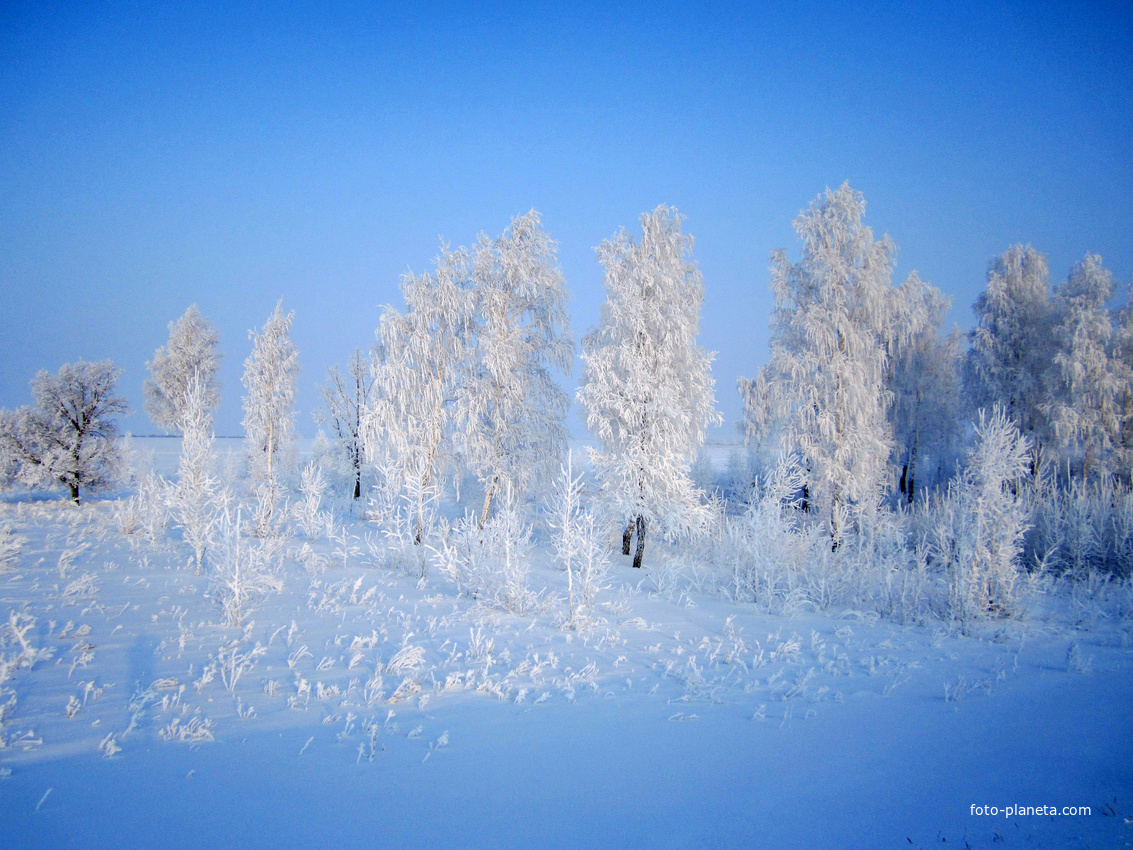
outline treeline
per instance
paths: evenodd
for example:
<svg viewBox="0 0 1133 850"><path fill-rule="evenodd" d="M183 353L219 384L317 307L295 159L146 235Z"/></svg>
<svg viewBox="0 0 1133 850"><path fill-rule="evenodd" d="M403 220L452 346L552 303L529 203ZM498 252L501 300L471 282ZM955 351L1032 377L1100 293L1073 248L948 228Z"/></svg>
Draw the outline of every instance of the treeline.
<svg viewBox="0 0 1133 850"><path fill-rule="evenodd" d="M775 550L780 567L816 545L834 559L900 556L906 567L948 576L946 608L973 616L1011 612L1019 578L1046 570L1089 569L1127 576L1133 554L1133 506L1129 499L1133 438L1133 311L1111 307L1115 284L1097 256L1088 255L1052 290L1045 259L1030 247L1014 246L990 263L986 289L975 304L977 325L967 338L943 326L950 301L915 274L894 286L895 246L863 224L864 198L845 185L818 197L794 222L803 249L796 263L780 250L772 258L773 317L770 361L753 379L739 379L750 458L734 462L732 487L713 495L694 485L691 471L715 412L711 357L696 341L704 288L680 214L664 205L642 216L639 239L623 230L597 248L606 296L599 325L581 339L584 371L577 396L598 446L591 451L588 528L616 525L623 552L641 567L647 538L715 540L707 561L731 560L736 594L768 592L752 569ZM424 573L428 551L454 553L451 534L461 521L466 539L526 507L577 492L560 481L567 450L569 398L559 384L575 359L557 250L534 211L515 219L500 236L441 253L432 272L402 279L403 306L385 308L372 349L331 370L323 390L319 467L304 470L302 491L310 519L318 514L319 476L336 475ZM78 363L33 380L34 405L0 415L0 475L9 483L64 485L77 503L83 490L108 484L119 461L116 419L127 411L112 363ZM200 568L222 507L231 529L231 499L208 469L219 357L216 329L191 306L151 361L144 389L146 411L158 425L185 435L178 511ZM293 404L299 365L281 303L253 339L243 378L250 528L261 540L280 535L295 468ZM457 522L440 507L473 489L479 507ZM775 546L751 549L771 529Z"/></svg>

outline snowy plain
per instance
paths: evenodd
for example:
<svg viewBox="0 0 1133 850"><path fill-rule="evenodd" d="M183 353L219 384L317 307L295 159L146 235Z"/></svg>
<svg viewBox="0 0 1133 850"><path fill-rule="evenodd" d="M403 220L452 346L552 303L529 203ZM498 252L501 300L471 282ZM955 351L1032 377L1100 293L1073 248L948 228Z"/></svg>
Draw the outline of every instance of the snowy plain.
<svg viewBox="0 0 1133 850"><path fill-rule="evenodd" d="M529 579L541 602L522 617L482 606L433 570L426 578L384 565L381 540L362 520L347 520L341 539L312 541L316 561L285 560L282 591L256 603L242 628L226 627L175 527L155 541L120 533L114 498L93 499L78 509L59 497L9 497L0 503L0 522L25 541L0 575L1 655L34 652L35 662L12 670L6 684L0 756L0 844L6 848L113 847L1119 847L1133 843L1133 624L1054 594L1039 599L1025 618L984 623L966 634L932 619L903 626L860 611L827 610L772 617L715 592L709 577L653 548L642 571L617 554L592 624L578 631L565 628L566 577L538 534ZM177 440L136 440L134 446L161 475L175 471ZM1089 815L1005 815L1006 806L1089 807ZM998 814L974 815L972 807L997 807Z"/></svg>

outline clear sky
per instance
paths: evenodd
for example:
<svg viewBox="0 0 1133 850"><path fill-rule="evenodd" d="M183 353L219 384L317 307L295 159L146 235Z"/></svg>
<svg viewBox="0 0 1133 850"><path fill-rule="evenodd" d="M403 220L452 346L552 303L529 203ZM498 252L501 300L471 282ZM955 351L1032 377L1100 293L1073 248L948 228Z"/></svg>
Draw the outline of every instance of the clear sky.
<svg viewBox="0 0 1133 850"><path fill-rule="evenodd" d="M0 408L26 404L33 373L79 359L112 359L124 369L122 389L138 412L146 362L167 338L167 324L194 302L221 332L224 386L218 433L240 434L241 367L250 350L247 330L263 324L279 298L296 314L293 336L302 361L299 431L313 436L318 384L329 366L370 345L383 304L400 305L399 276L430 269L442 237L455 247L502 231L514 215L538 208L572 291L572 331L576 340L596 322L603 291L593 247L662 202L682 211L707 288L700 341L716 352L717 401L731 428L740 413L736 377L753 374L768 357L769 253L777 247L799 255L790 222L822 191L847 181L867 198L867 223L900 246L895 283L915 270L954 299L952 320L966 328L990 258L1019 241L1046 253L1056 283L1087 250L1100 253L1126 293L1133 270L1133 13L1128 3L859 3L618 4L150 3L0 3ZM138 435L157 431L140 411L122 423Z"/></svg>

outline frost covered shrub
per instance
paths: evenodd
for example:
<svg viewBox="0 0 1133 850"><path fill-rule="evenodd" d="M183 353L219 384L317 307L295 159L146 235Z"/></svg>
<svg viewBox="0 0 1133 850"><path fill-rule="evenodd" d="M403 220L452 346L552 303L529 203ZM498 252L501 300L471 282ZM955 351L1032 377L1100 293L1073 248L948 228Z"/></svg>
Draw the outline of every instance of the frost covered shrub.
<svg viewBox="0 0 1133 850"><path fill-rule="evenodd" d="M217 541L215 545L215 566L210 589L213 596L220 602L227 626L241 627L245 616L252 604L267 593L282 590L282 582L274 573L280 557L279 541L249 541L243 537L241 527L241 513L238 508L234 519L227 507L220 518Z"/></svg>
<svg viewBox="0 0 1133 850"><path fill-rule="evenodd" d="M1035 484L1031 497L1031 528L1025 539L1025 563L1044 563L1057 573L1067 572L1079 576L1095 571L1121 576L1133 575L1133 495L1128 488L1109 476L1102 476L1086 484L1077 479L1060 486L1052 477Z"/></svg>
<svg viewBox="0 0 1133 850"><path fill-rule="evenodd" d="M171 489L169 483L151 471L144 474L139 482L137 493L117 505L115 511L115 520L121 532L128 537L137 536L155 545L163 539L169 523L168 503Z"/></svg>
<svg viewBox="0 0 1133 850"><path fill-rule="evenodd" d="M798 522L798 492L802 489L803 478L797 461L785 455L781 462L763 476L759 492L743 513L736 517L719 516L719 535L714 535L715 564L730 575L730 592L734 601L753 601L762 611L780 613L798 609L803 600L802 577L808 555L814 547L808 530Z"/></svg>
<svg viewBox="0 0 1133 850"><path fill-rule="evenodd" d="M1029 466L1028 442L1000 408L996 408L990 417L982 410L975 429L977 444L969 456L965 469L934 508L931 553L934 562L942 568L948 583L948 611L952 617L963 622L981 618L1019 615L1022 611L1026 594L1021 568L1024 535L1029 525L1029 515L1021 487Z"/></svg>
<svg viewBox="0 0 1133 850"><path fill-rule="evenodd" d="M277 536L278 524L274 517L278 501L281 473L293 468L295 419L294 406L298 368L298 357L290 337L294 313L282 314L282 299L259 333L252 330L253 351L246 360L243 383L247 391L243 404L244 409L245 449L249 475L256 484L259 503L253 522L258 537Z"/></svg>
<svg viewBox="0 0 1133 850"><path fill-rule="evenodd" d="M28 539L14 533L11 524L3 522L0 526L0 573L12 571L12 567L22 547Z"/></svg>
<svg viewBox="0 0 1133 850"><path fill-rule="evenodd" d="M529 560L532 547L530 526L526 525L512 499L508 498L506 503L481 529L472 513L468 513L452 527L448 537L435 551L435 562L442 573L455 582L460 592L515 614L524 614L536 604L537 596L528 587Z"/></svg>
<svg viewBox="0 0 1133 850"><path fill-rule="evenodd" d="M737 601L752 601L764 612L789 615L805 608L826 610L838 607L872 612L901 621L919 618L924 610L929 584L922 561L910 543L907 515L880 509L856 512L852 523L846 513L838 546L833 547L823 518L811 519L801 507L805 476L796 458L785 456L761 477L756 496L738 517L721 516L719 538L713 545L716 568L728 577L730 593Z"/></svg>
<svg viewBox="0 0 1133 850"><path fill-rule="evenodd" d="M377 464L378 480L372 491L367 518L376 525L385 545L380 549L372 544L370 548L376 559L384 561L387 567L404 569L408 572L416 570L422 579L426 575L430 546L427 542L437 536L444 537L444 528L438 528L437 517L440 491L437 485L426 480L425 475L410 475L402 480L398 471L388 464Z"/></svg>
<svg viewBox="0 0 1133 850"><path fill-rule="evenodd" d="M597 594L604 586L609 570L607 531L591 510L582 510L581 502L584 491L583 476L573 474L573 456L568 455L567 465L563 467L559 478L554 482L548 523L552 530L551 540L557 560L567 570L568 584L569 624L572 629L586 621L595 607Z"/></svg>
<svg viewBox="0 0 1133 850"><path fill-rule="evenodd" d="M927 570L927 555L923 548L912 545L910 514L901 511L879 510L860 516L856 533L846 538L844 545L830 555L835 560L843 559L850 567L844 571L847 581L840 603L856 609L871 611L902 624L919 620L932 609L934 591L933 582Z"/></svg>
<svg viewBox="0 0 1133 850"><path fill-rule="evenodd" d="M321 509L323 500L327 489L327 479L320 464L313 461L305 465L301 473L300 493L303 497L292 506L293 515L304 535L309 540L319 540L326 532L331 516L328 512Z"/></svg>

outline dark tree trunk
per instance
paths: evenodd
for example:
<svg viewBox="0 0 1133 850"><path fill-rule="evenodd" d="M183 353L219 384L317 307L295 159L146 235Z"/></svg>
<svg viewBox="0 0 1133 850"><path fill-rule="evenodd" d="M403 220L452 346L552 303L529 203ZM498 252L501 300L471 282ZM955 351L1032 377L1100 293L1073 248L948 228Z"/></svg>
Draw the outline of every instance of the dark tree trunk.
<svg viewBox="0 0 1133 850"><path fill-rule="evenodd" d="M915 500L916 483L917 445L915 441L910 453L910 458L907 467L908 471L907 494L908 505L913 505Z"/></svg>
<svg viewBox="0 0 1133 850"><path fill-rule="evenodd" d="M356 470L356 474L353 497L356 500L360 499L361 491L360 481L361 477L360 470Z"/></svg>
<svg viewBox="0 0 1133 850"><path fill-rule="evenodd" d="M646 525L644 517L640 515L636 518L637 536L637 547L634 555L633 568L641 568L645 544L645 531Z"/></svg>
<svg viewBox="0 0 1133 850"><path fill-rule="evenodd" d="M80 499L79 484L69 484L70 497L74 504L79 505L80 503Z"/></svg>
<svg viewBox="0 0 1133 850"><path fill-rule="evenodd" d="M631 553L631 547L635 524L635 520L631 519L624 531L622 543L623 544L622 555L628 555Z"/></svg>

